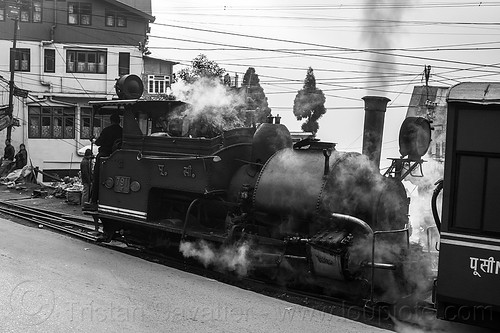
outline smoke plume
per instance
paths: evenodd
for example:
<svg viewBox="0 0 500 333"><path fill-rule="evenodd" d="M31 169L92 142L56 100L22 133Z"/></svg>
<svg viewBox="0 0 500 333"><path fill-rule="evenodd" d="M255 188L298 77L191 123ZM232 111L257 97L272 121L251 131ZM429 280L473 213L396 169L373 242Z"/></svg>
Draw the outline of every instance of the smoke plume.
<svg viewBox="0 0 500 333"><path fill-rule="evenodd" d="M246 241L238 245L224 246L217 248L203 240L195 242L181 242L179 250L185 258L194 258L203 264L205 268L211 266L220 271L229 271L234 272L239 276L244 276L248 274L251 264L248 254L250 246Z"/></svg>
<svg viewBox="0 0 500 333"><path fill-rule="evenodd" d="M371 50L370 54L372 62L369 72L369 78L366 89L368 94L374 94L378 95L385 90L384 88L391 80L391 76L393 76L395 71L394 57L391 53L390 49L394 43L395 33L399 28L401 18L404 10L408 5L407 1L403 0L366 0L364 5L368 8L364 12L364 38Z"/></svg>

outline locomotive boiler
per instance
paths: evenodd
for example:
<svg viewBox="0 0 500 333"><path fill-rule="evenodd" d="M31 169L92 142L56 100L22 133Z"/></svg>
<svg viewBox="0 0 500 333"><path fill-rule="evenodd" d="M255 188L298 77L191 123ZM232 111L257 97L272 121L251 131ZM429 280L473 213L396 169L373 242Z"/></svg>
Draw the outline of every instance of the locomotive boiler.
<svg viewBox="0 0 500 333"><path fill-rule="evenodd" d="M333 293L345 293L372 299L388 297L408 291L404 279L404 267L410 251L407 195L401 181L401 166L408 162L418 162L423 153L415 153L413 138L424 136L428 128L419 119L402 137L413 158L395 159L397 172L381 175L379 165L384 113L388 98L365 96L365 129L362 153L336 151L335 144L312 139L293 142L289 131L277 118L269 117L269 122L255 127L230 129L214 136L189 136L189 125L172 116L190 105L177 101L141 101L134 87L132 94L127 95L127 87L118 87L124 99L91 103L95 114L119 113L123 123L123 137L120 147L96 167L100 168L100 183L97 215L102 222L107 236L134 239L150 245L178 246L190 241L195 246L200 242L211 243L211 248L237 251L240 246L247 246L246 258L251 270L269 270L279 272L288 280L298 280L322 286ZM140 79L130 76L128 80L140 86Z"/></svg>

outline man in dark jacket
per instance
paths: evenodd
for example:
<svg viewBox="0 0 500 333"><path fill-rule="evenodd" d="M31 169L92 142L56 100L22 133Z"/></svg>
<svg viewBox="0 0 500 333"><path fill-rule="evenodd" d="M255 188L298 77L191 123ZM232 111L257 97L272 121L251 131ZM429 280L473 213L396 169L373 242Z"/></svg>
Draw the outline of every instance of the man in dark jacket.
<svg viewBox="0 0 500 333"><path fill-rule="evenodd" d="M110 125L102 130L99 137L96 139L95 143L99 148L99 152L96 157L93 175L93 180L91 194L91 198L90 205L86 208L89 210L97 210L97 206L99 187L99 171L102 157L106 157L110 155L113 151L113 146L117 144L122 138L122 128L120 125L120 118L118 114L112 114L110 117L111 125Z"/></svg>
<svg viewBox="0 0 500 333"><path fill-rule="evenodd" d="M120 125L120 118L118 114L113 114L110 118L111 123L112 124L102 130L99 137L96 139L95 143L99 148L99 152L98 156L104 157L111 155L113 146L117 140L122 140L122 128Z"/></svg>
<svg viewBox="0 0 500 333"><path fill-rule="evenodd" d="M15 155L15 148L11 145L11 141L7 138L5 141L4 155L1 161L0 172L0 177L6 176L11 168L11 164L13 163Z"/></svg>

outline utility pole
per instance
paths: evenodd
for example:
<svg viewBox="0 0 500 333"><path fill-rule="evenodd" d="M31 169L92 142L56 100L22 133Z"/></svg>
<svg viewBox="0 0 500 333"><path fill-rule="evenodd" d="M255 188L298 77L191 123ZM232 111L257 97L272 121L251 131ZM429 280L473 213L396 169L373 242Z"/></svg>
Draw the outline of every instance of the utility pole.
<svg viewBox="0 0 500 333"><path fill-rule="evenodd" d="M7 132L6 139L11 141L11 137L13 122L13 101L14 91L15 83L14 85L15 69L15 62L17 50L16 51L17 43L17 32L19 28L19 17L20 11L19 2L16 1L16 5L9 8L9 13L14 22L13 46L10 55L10 70L9 93L9 101L7 115L9 119L9 124L7 128Z"/></svg>

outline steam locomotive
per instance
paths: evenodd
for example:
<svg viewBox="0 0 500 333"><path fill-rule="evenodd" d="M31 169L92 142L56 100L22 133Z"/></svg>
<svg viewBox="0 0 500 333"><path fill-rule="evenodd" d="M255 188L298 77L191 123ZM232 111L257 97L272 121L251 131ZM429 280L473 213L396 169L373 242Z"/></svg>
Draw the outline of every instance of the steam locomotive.
<svg viewBox="0 0 500 333"><path fill-rule="evenodd" d="M414 273L408 275L409 269L423 263L413 257L408 218L409 200L401 181L410 170L420 163L430 143L430 124L422 118L406 119L400 137L402 157L393 161L393 166L383 176L379 169L383 122L388 98L365 96L365 121L363 153L337 151L334 144L310 138L294 142L287 128L274 116L258 126L228 129L215 136L194 136L190 130L194 123L185 123L179 115L190 106L176 100L154 101L141 100L142 82L137 76L128 75L117 81L118 100L91 102L94 114L120 114L123 126L123 137L118 149L95 166L100 169L98 215L107 236L137 240L150 245L185 249L187 243L196 254L207 248L214 250L216 259L205 264L218 264L217 254L240 256L244 250L246 272L259 270L271 272L290 283L306 283L321 287L327 293L346 295L371 301L391 302L415 291L416 284L411 283ZM239 263L224 268L237 271Z"/></svg>

